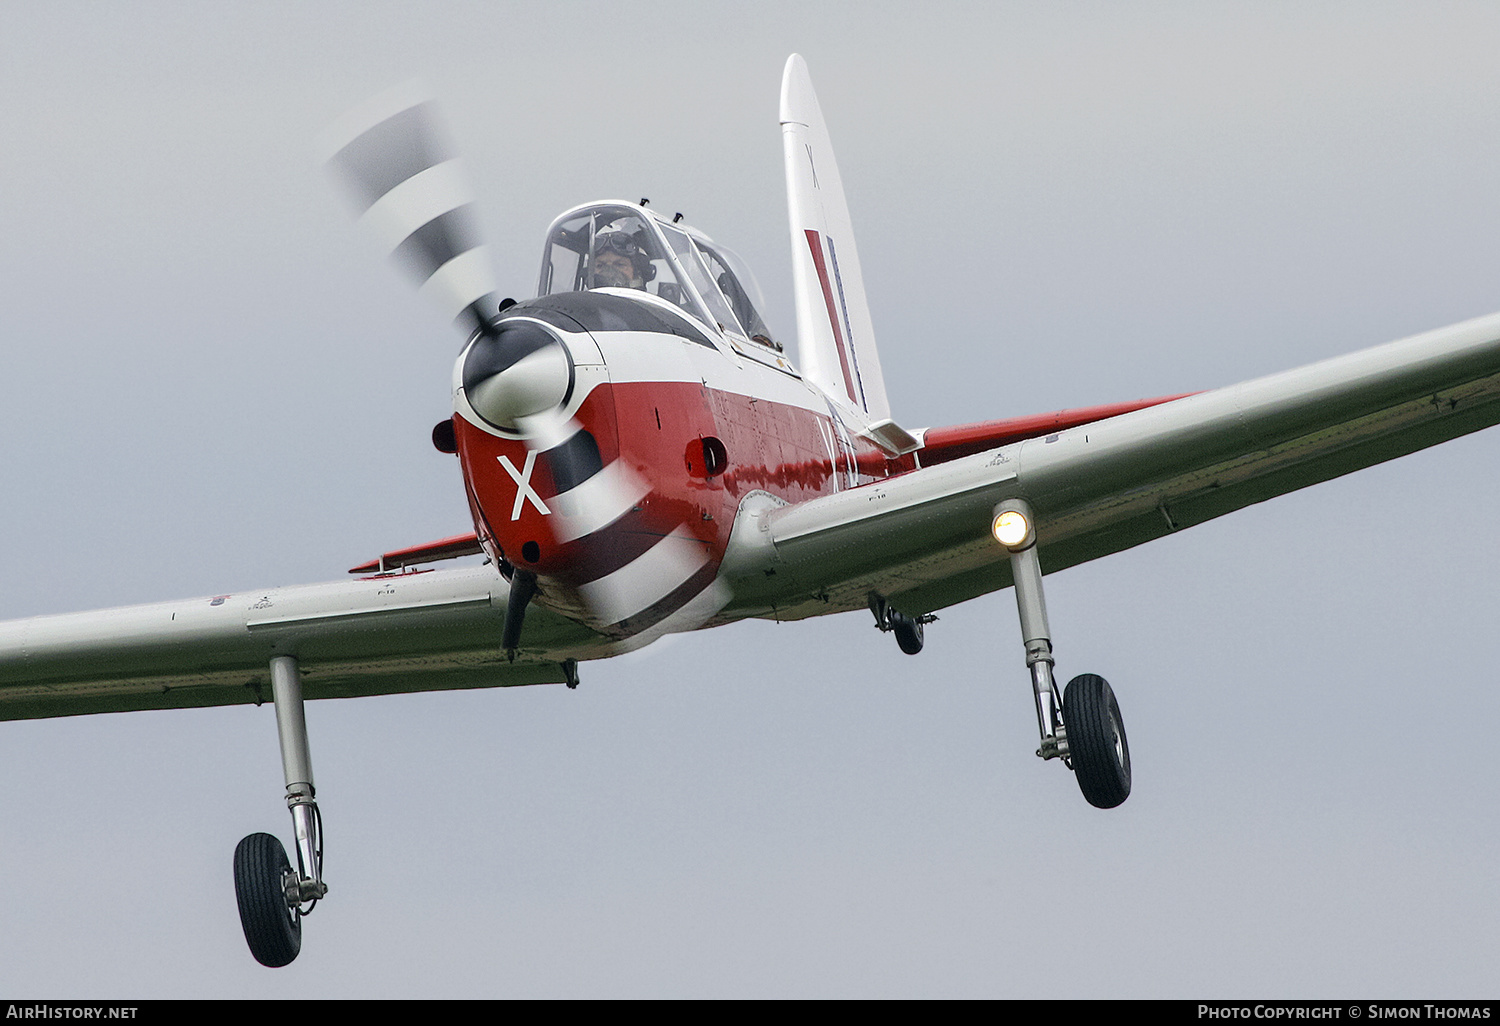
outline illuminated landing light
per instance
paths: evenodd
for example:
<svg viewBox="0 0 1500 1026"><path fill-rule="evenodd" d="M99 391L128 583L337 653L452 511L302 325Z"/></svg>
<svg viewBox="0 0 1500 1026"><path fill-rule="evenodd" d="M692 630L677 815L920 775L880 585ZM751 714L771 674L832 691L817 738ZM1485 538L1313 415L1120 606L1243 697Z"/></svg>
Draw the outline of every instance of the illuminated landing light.
<svg viewBox="0 0 1500 1026"><path fill-rule="evenodd" d="M992 530L997 541L1007 548L1016 548L1023 545L1031 535L1031 526L1027 519L1021 512L1014 510L1007 510L998 514L993 521Z"/></svg>

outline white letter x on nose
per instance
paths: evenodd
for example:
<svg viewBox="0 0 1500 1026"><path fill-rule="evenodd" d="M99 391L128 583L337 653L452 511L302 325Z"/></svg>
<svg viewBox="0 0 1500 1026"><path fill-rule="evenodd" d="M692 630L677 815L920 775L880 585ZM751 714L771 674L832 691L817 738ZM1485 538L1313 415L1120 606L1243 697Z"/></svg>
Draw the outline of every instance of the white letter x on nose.
<svg viewBox="0 0 1500 1026"><path fill-rule="evenodd" d="M533 487L530 481L534 468L537 454L536 450L528 450L523 467L519 472L505 454L498 456L498 461L517 484L517 491L510 521L518 520L525 501L530 500L541 514L548 515L550 511Z"/></svg>

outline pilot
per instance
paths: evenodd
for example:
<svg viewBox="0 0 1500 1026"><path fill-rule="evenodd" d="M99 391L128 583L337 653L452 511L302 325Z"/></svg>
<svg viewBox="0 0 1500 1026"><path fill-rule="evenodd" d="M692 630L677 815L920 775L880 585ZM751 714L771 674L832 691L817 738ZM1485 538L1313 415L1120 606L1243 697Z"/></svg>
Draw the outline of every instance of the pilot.
<svg viewBox="0 0 1500 1026"><path fill-rule="evenodd" d="M642 289L655 275L655 269L649 256L633 235L617 230L600 233L595 240L596 251L592 266L590 288L611 287Z"/></svg>

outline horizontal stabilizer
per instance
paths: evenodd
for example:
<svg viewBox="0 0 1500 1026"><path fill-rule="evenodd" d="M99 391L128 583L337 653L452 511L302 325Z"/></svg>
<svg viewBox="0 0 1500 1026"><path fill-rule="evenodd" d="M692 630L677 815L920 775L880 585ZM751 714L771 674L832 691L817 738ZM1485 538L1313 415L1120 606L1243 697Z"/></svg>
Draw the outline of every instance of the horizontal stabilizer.
<svg viewBox="0 0 1500 1026"><path fill-rule="evenodd" d="M381 557L350 569L349 574L383 573L400 569L408 566L479 554L483 551L476 534L470 533L384 553Z"/></svg>
<svg viewBox="0 0 1500 1026"><path fill-rule="evenodd" d="M871 424L862 432L870 437L891 459L922 448L922 441L892 420L884 419Z"/></svg>

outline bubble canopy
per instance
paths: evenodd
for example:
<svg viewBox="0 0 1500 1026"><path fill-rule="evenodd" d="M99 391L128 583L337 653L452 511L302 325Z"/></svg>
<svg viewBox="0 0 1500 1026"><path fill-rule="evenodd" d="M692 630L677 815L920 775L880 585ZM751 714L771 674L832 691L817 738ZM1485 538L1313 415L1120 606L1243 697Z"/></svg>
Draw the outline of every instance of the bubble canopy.
<svg viewBox="0 0 1500 1026"><path fill-rule="evenodd" d="M651 209L624 202L603 202L566 211L550 226L537 295L607 288L639 290L657 296L726 334L770 346L776 345L758 310L763 304L756 282L740 259L696 230L663 220Z"/></svg>

